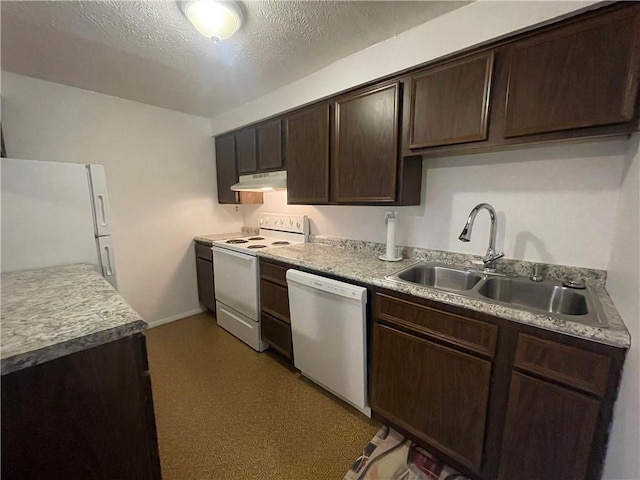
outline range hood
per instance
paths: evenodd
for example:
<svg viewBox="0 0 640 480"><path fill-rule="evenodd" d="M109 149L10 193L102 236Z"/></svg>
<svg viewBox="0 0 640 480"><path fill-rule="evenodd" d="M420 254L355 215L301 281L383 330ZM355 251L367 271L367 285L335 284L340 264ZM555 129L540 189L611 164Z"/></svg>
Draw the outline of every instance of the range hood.
<svg viewBox="0 0 640 480"><path fill-rule="evenodd" d="M286 189L286 171L279 171L275 172L261 173L249 175L243 175L239 177L239 182L231 186L230 189L234 191L261 192Z"/></svg>

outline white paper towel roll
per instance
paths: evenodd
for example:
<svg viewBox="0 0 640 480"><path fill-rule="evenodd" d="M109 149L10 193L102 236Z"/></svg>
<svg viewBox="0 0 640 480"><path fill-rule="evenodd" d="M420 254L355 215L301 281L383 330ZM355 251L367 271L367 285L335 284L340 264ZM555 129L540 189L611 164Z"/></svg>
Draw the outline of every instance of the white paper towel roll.
<svg viewBox="0 0 640 480"><path fill-rule="evenodd" d="M398 212L385 212L385 219L387 226L386 251L384 256L378 257L383 260L390 261L397 261L401 259L401 256L397 256L396 251L396 223Z"/></svg>
<svg viewBox="0 0 640 480"><path fill-rule="evenodd" d="M387 220L387 228L386 251L386 259L394 259L396 256L396 217L389 216Z"/></svg>

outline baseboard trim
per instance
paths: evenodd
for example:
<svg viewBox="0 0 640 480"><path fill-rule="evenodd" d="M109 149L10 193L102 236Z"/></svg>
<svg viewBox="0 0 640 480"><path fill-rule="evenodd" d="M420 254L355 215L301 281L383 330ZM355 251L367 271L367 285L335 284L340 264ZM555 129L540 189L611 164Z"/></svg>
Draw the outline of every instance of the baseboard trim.
<svg viewBox="0 0 640 480"><path fill-rule="evenodd" d="M202 308L198 308L190 311L185 312L172 316L161 319L156 320L147 322L148 324L148 329L154 328L162 325L194 315L201 313L206 310Z"/></svg>

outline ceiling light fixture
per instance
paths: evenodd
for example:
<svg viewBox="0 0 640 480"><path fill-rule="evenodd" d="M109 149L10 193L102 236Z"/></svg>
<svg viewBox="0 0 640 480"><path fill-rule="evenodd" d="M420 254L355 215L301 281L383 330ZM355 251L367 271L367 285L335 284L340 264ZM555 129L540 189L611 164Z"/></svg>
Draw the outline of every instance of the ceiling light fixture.
<svg viewBox="0 0 640 480"><path fill-rule="evenodd" d="M191 22L198 32L216 42L229 38L241 27L243 19L242 11L235 1L201 0L187 0L182 2L182 9L187 19Z"/></svg>

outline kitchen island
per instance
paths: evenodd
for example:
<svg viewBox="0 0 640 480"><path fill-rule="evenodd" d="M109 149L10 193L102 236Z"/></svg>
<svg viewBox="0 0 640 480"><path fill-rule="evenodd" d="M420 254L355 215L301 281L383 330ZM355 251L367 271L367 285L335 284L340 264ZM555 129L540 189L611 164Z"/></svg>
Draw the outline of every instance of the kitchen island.
<svg viewBox="0 0 640 480"><path fill-rule="evenodd" d="M148 325L91 266L80 264L13 272L2 275L1 313L2 343L2 478L44 478L57 479L80 478L157 479L161 478L151 389L143 331Z"/></svg>

